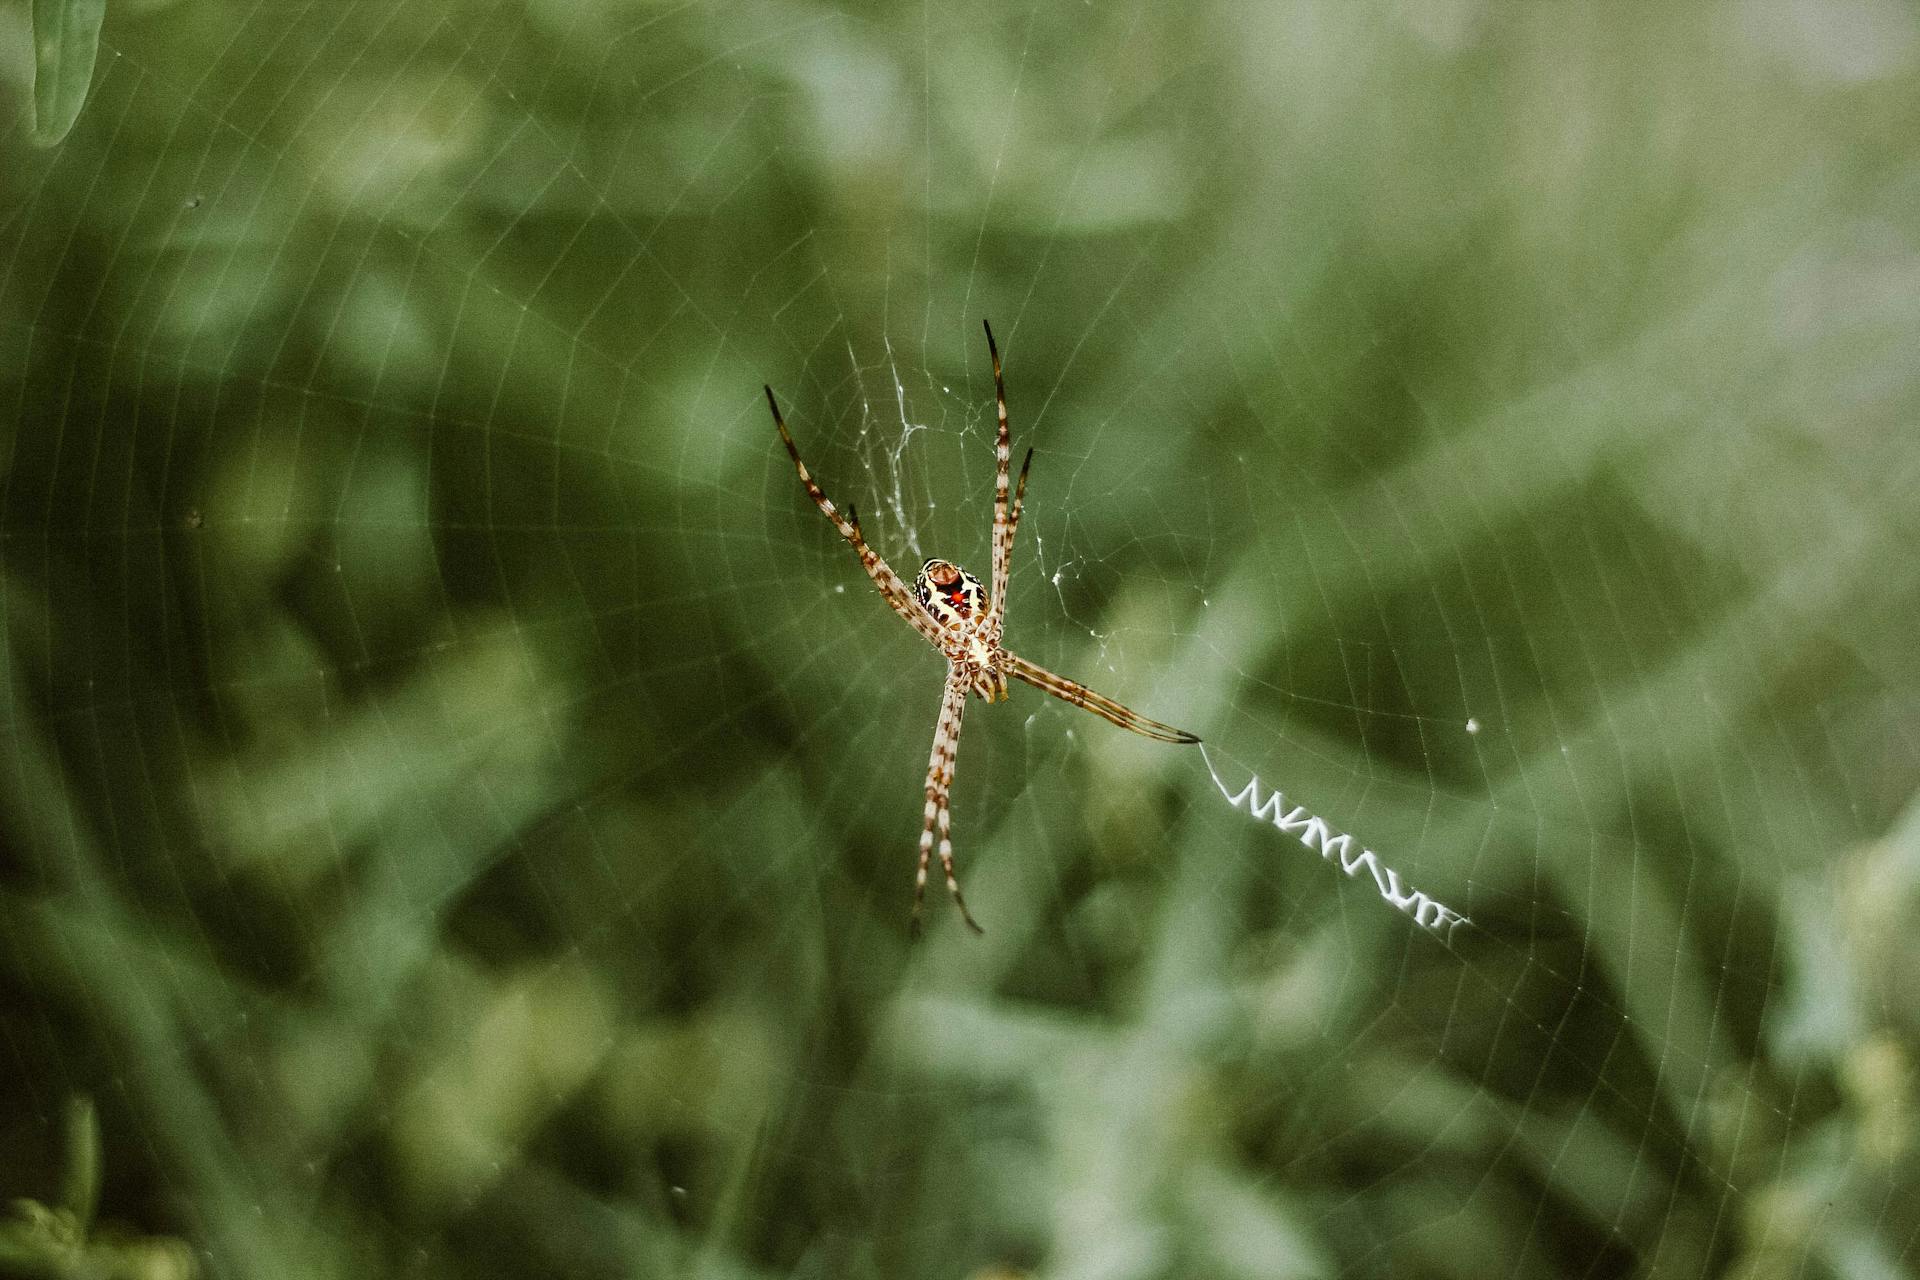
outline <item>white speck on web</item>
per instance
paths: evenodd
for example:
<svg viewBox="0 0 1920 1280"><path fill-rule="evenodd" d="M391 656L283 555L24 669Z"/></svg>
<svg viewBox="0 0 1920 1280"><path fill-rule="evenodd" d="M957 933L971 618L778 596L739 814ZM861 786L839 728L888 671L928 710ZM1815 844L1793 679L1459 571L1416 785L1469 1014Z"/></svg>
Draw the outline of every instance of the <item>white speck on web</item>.
<svg viewBox="0 0 1920 1280"><path fill-rule="evenodd" d="M1477 734L1480 729L1480 722L1475 718L1469 718L1465 726L1466 732L1470 734Z"/></svg>

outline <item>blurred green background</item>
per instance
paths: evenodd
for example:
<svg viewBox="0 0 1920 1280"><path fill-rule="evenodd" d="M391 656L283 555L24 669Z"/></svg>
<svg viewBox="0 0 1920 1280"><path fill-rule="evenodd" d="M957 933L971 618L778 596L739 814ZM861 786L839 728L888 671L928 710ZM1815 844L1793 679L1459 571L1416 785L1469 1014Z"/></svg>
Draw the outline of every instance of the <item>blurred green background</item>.
<svg viewBox="0 0 1920 1280"><path fill-rule="evenodd" d="M0 711L0 1199L0 1273L43 1276L454 1277L1896 1277L1920 1273L1915 1087L1920 901L1920 511L1920 12L1893 0L1527 6L1458 0L958 5L129 1L0 3ZM905 920L941 664L877 599L780 454L759 390L771 382L813 467L898 567L943 554L986 573L993 426L981 318L1001 335L1017 446L1038 449L1009 600L1013 647L1208 741L1208 755L1138 740L1027 689L970 713L955 784L955 849L985 938L967 936L935 889L930 937L910 947ZM1472 920L1445 944L1222 796L1255 773Z"/></svg>

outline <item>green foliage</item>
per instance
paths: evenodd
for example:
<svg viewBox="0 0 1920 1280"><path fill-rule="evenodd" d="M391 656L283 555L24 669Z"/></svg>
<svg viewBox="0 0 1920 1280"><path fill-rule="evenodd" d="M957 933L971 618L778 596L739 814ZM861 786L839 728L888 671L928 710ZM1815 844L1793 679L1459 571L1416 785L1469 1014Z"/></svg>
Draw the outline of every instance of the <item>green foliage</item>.
<svg viewBox="0 0 1920 1280"><path fill-rule="evenodd" d="M36 144L49 147L63 140L72 128L85 103L93 77L106 7L105 0L32 0L32 33L35 62L33 89L34 117L32 136Z"/></svg>
<svg viewBox="0 0 1920 1280"><path fill-rule="evenodd" d="M0 1222L0 1273L30 1280L189 1280L198 1272L195 1258L179 1241L131 1236L113 1229L95 1230L93 1219L100 1190L100 1136L93 1106L86 1098L74 1098L65 1109L65 1163L60 1200L52 1207L30 1199L15 1200L10 1218Z"/></svg>

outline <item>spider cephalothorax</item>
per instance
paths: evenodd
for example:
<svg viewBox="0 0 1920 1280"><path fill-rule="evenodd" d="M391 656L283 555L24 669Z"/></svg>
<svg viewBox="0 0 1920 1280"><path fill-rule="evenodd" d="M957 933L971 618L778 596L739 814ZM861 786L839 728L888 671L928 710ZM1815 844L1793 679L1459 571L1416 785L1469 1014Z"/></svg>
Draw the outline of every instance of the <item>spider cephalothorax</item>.
<svg viewBox="0 0 1920 1280"><path fill-rule="evenodd" d="M1032 451L1028 451L1009 502L1010 436L999 356L988 326L998 417L997 460L991 596L978 579L953 563L937 559L926 560L911 590L865 541L852 506L843 515L819 487L801 459L769 387L765 392L780 435L811 498L855 549L865 569L890 606L946 657L950 666L927 775L925 821L920 842L912 921L916 933L936 826L939 832L938 852L951 895L967 925L979 931L964 902L952 863L949 796L965 699L970 692L990 702L1006 698L1009 675L1143 736L1170 743L1197 743L1197 736L1144 717L1116 702L1006 650L1000 644L1014 532L1018 524Z"/></svg>

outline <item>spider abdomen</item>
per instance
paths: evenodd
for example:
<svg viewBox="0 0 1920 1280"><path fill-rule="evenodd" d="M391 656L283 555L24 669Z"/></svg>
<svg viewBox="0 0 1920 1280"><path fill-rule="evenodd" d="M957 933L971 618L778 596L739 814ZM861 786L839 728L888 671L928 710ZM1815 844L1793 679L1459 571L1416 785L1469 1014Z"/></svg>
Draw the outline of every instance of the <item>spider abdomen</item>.
<svg viewBox="0 0 1920 1280"><path fill-rule="evenodd" d="M928 559L915 579L915 592L920 601L946 630L970 629L987 615L987 598L985 588L975 576L956 565L939 559Z"/></svg>

